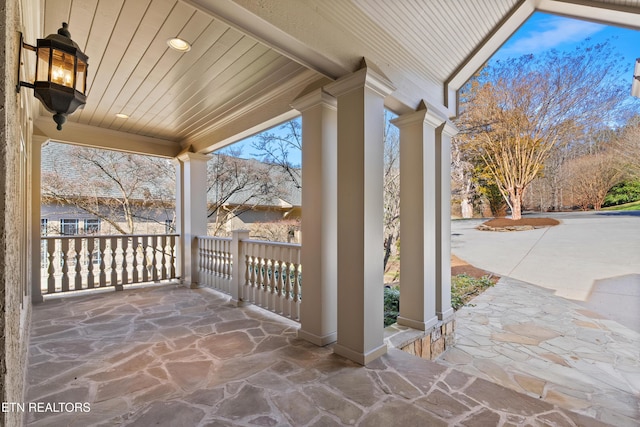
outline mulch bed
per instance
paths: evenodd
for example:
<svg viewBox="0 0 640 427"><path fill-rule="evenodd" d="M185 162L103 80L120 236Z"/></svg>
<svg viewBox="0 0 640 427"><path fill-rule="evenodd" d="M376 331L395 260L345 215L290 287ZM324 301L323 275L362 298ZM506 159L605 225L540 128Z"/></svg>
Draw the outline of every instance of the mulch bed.
<svg viewBox="0 0 640 427"><path fill-rule="evenodd" d="M480 225L476 228L481 231L507 232L514 231L523 231L532 230L538 228L553 226L557 225L561 222L551 218L523 218L518 220L514 220L505 218L495 218Z"/></svg>
<svg viewBox="0 0 640 427"><path fill-rule="evenodd" d="M476 278L480 278L484 276L490 276L492 281L496 283L501 277L485 270L480 269L472 265L452 254L451 259L451 275L454 276L461 274L466 274L472 277Z"/></svg>
<svg viewBox="0 0 640 427"><path fill-rule="evenodd" d="M554 226L560 224L558 220L551 218L523 218L516 220L505 218L495 218L485 222L482 224L491 227L499 227L522 226L528 226L539 227Z"/></svg>

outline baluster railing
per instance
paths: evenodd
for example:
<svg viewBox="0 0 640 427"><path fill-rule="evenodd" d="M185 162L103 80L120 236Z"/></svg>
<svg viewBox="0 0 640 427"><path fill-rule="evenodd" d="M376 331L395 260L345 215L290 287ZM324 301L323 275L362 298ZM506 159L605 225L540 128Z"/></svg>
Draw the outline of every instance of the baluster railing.
<svg viewBox="0 0 640 427"><path fill-rule="evenodd" d="M111 286L120 291L124 285L163 280L176 279L175 235L118 235L114 236L52 236L42 237L42 270L41 291L43 295Z"/></svg>
<svg viewBox="0 0 640 427"><path fill-rule="evenodd" d="M198 237L198 257L199 285L208 286L225 293L230 293L231 269L232 258L230 253L231 245L231 238L209 237Z"/></svg>
<svg viewBox="0 0 640 427"><path fill-rule="evenodd" d="M242 239L211 237L198 237L200 284L207 286L210 282L210 277L224 277L226 285L220 286L214 281L213 288L232 295L233 300L235 291L239 301L250 302L266 309L294 320L299 320L301 296L301 284L300 245ZM231 266L235 260L230 255L237 252L240 264L237 269ZM226 245L221 253L220 249L222 244Z"/></svg>

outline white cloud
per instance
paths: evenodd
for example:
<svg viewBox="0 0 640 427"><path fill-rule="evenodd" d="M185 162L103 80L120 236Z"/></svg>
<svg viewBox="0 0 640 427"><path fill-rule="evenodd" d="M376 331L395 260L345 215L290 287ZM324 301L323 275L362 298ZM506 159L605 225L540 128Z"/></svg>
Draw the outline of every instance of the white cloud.
<svg viewBox="0 0 640 427"><path fill-rule="evenodd" d="M501 57L516 56L527 54L534 54L558 47L564 44L576 43L581 41L606 28L606 26L600 24L555 16L548 16L544 15L541 19L537 19L530 30L526 24L516 35L513 39L507 42L499 52Z"/></svg>

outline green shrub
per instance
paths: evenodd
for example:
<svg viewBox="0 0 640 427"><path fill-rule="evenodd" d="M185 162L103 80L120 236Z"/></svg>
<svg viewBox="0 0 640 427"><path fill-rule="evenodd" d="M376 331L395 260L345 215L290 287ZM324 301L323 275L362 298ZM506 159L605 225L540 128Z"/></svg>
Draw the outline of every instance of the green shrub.
<svg viewBox="0 0 640 427"><path fill-rule="evenodd" d="M493 280L488 276L484 276L480 278L475 278L466 274L461 274L452 277L451 294L451 299L452 307L457 310L464 306L469 300L478 295L487 288L494 286ZM386 327L396 322L399 314L399 305L400 289L397 287L386 287L384 290L384 326Z"/></svg>
<svg viewBox="0 0 640 427"><path fill-rule="evenodd" d="M612 187L607 194L604 200L603 207L614 206L634 202L640 200L640 179L635 181L626 181Z"/></svg>
<svg viewBox="0 0 640 427"><path fill-rule="evenodd" d="M399 314L399 303L400 291L398 287L384 287L384 326L386 327L396 322L397 318Z"/></svg>

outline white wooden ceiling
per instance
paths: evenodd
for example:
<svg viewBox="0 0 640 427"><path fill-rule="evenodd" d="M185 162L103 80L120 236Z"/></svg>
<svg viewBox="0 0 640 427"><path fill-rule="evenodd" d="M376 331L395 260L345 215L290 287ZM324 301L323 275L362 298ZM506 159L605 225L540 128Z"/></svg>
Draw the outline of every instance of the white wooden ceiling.
<svg viewBox="0 0 640 427"><path fill-rule="evenodd" d="M320 85L356 70L363 56L377 65L398 88L387 100L388 107L400 112L413 109L423 98L451 114L455 112L455 92L466 80L536 9L636 27L640 26L640 0L565 1L561 0L127 0L41 0L41 16L34 20L38 38L56 32L63 21L68 22L72 38L89 57L88 100L85 107L69 117L62 132L56 133L50 115L41 109L42 117L36 121L36 133L76 142L82 137L88 145L109 145L109 140L120 139L133 150L152 152L154 146L163 147L159 154L170 156L189 146L196 151L206 152L294 115L288 105L308 85ZM182 53L171 50L165 42L176 35L192 43L190 52ZM117 119L116 112L129 115L128 119ZM134 148L137 140L144 145L145 149ZM34 1L23 0L23 5Z"/></svg>

